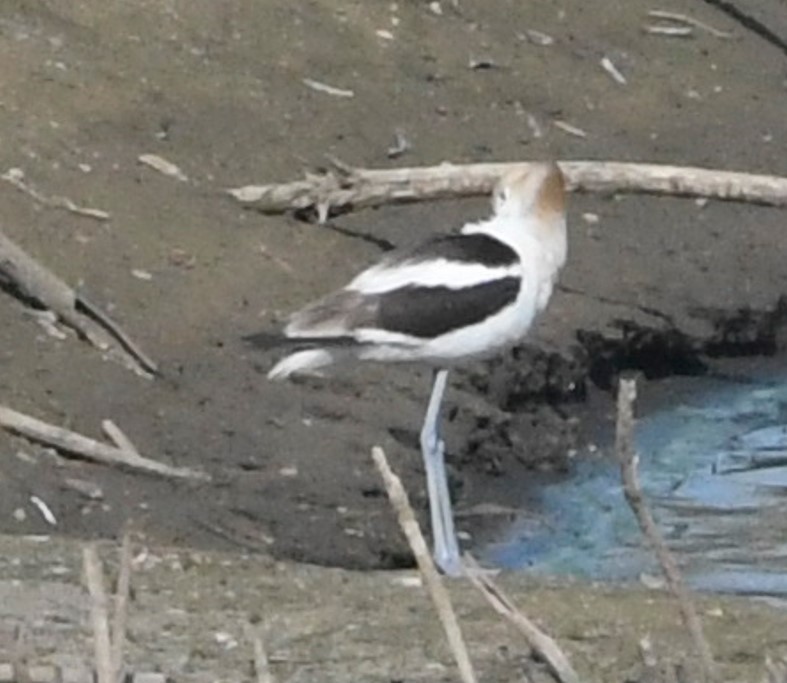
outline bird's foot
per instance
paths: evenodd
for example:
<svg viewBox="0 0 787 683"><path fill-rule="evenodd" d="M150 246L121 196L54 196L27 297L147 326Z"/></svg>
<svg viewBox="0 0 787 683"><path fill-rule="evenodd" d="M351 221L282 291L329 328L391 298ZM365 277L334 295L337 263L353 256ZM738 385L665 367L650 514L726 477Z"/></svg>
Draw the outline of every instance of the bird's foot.
<svg viewBox="0 0 787 683"><path fill-rule="evenodd" d="M458 553L453 553L445 551L441 551L435 550L434 559L436 564L442 573L446 576L454 578L463 576L464 572L464 566Z"/></svg>

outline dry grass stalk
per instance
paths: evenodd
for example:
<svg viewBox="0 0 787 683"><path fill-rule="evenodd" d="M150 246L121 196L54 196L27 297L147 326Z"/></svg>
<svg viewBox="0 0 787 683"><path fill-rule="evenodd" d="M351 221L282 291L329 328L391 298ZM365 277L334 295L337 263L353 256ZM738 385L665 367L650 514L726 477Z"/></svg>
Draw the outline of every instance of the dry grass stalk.
<svg viewBox="0 0 787 683"><path fill-rule="evenodd" d="M524 637L530 647L545 660L551 671L561 683L579 683L580 679L573 668L568 658L553 639L542 631L523 613L518 609L510 599L493 581L490 576L484 573L472 556L465 554L465 572L468 578L487 600L495 611L514 625Z"/></svg>
<svg viewBox="0 0 787 683"><path fill-rule="evenodd" d="M114 601L115 605L112 627L111 660L116 683L122 683L124 676L124 652L126 639L127 623L132 567L132 553L130 528L127 527L123 535L119 558L119 571Z"/></svg>
<svg viewBox="0 0 787 683"><path fill-rule="evenodd" d="M97 677L97 683L117 683L117 679L113 665L108 610L108 602L104 582L103 567L94 544L86 544L83 549L83 562L86 581L91 600L90 609L94 643L94 648Z"/></svg>
<svg viewBox="0 0 787 683"><path fill-rule="evenodd" d="M715 663L691 597L675 560L666 544L644 499L638 476L638 456L635 448L633 407L636 397L636 381L632 379L621 379L619 385L617 411L616 438L615 450L620 465L625 497L637 520L641 530L654 552L660 564L670 590L678 602L681 614L701 661L705 681L712 682L719 680Z"/></svg>
<svg viewBox="0 0 787 683"><path fill-rule="evenodd" d="M353 168L334 163L332 169L322 174L309 174L303 179L287 183L247 186L228 190L229 194L245 205L269 213L279 213L295 210L315 210L323 220L331 209L345 210L367 206L470 196L488 195L501 175L516 166L527 166L526 162L457 165L443 164L438 166L391 169L373 169ZM702 197L779 206L787 206L787 178L699 168L651 164L590 161L561 161L560 165L572 190L601 193L640 193L675 196Z"/></svg>
<svg viewBox="0 0 787 683"><path fill-rule="evenodd" d="M401 528L415 557L420 572L444 629L451 651L457 663L462 683L476 683L476 676L449 595L436 568L421 531L405 490L399 478L391 469L382 448L375 446L372 450L372 457L382 477L390 501L396 513Z"/></svg>

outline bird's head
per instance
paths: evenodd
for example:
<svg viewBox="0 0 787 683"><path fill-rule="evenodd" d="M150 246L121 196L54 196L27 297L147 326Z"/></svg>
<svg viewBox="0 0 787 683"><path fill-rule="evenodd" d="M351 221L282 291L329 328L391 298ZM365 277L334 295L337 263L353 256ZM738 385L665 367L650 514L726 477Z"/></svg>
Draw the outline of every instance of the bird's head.
<svg viewBox="0 0 787 683"><path fill-rule="evenodd" d="M494 190L493 199L494 212L498 216L513 219L524 224L529 232L551 250L555 251L558 261L562 262L565 258L566 228L566 202L565 179L558 165L553 162L525 164L508 172L500 178Z"/></svg>
<svg viewBox="0 0 787 683"><path fill-rule="evenodd" d="M496 185L493 196L493 205L496 214L520 215L525 216L534 215L547 220L552 217L565 215L565 181L559 166L553 162L533 163L513 169L502 176Z"/></svg>

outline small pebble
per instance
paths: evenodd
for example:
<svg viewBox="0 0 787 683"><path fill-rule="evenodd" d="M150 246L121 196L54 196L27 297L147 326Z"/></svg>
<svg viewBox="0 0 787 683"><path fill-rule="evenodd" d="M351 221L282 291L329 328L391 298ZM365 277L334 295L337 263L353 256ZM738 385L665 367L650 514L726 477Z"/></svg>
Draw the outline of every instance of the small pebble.
<svg viewBox="0 0 787 683"><path fill-rule="evenodd" d="M221 646L226 650L230 650L236 648L238 645L238 641L230 634L226 632L216 632L214 635L214 641Z"/></svg>
<svg viewBox="0 0 787 683"><path fill-rule="evenodd" d="M599 215L591 212L582 213L582 217L585 222L589 224L597 224L599 221Z"/></svg>
<svg viewBox="0 0 787 683"><path fill-rule="evenodd" d="M664 588L666 584L664 578L645 573L640 573L639 579L641 584L651 590L660 590Z"/></svg>
<svg viewBox="0 0 787 683"><path fill-rule="evenodd" d="M524 36L529 43L540 46L550 46L555 42L552 36L536 30L529 29L525 31Z"/></svg>
<svg viewBox="0 0 787 683"><path fill-rule="evenodd" d="M418 575L409 575L395 578L393 582L405 587L414 588L420 588L423 584L421 577Z"/></svg>
<svg viewBox="0 0 787 683"><path fill-rule="evenodd" d="M134 277L141 280L148 281L152 280L153 278L152 274L147 271L139 269L133 269L131 272Z"/></svg>

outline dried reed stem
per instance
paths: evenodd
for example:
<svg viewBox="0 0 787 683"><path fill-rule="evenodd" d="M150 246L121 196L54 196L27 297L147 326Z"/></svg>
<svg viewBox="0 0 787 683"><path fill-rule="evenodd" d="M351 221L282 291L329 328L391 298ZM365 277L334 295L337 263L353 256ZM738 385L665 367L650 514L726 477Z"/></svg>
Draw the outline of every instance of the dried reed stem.
<svg viewBox="0 0 787 683"><path fill-rule="evenodd" d="M616 440L615 448L620 467L625 497L637 520L641 530L658 559L670 590L677 600L683 620L700 658L705 680L710 683L719 680L715 663L691 597L673 555L668 548L645 501L638 476L638 456L635 450L633 405L636 398L636 381L632 379L621 379L619 383L617 411Z"/></svg>
<svg viewBox="0 0 787 683"><path fill-rule="evenodd" d="M382 477L390 501L396 513L401 528L415 556L418 567L446 634L449 646L457 664L463 683L476 683L476 677L450 597L435 566L400 478L391 470L382 447L376 446L372 450L372 457Z"/></svg>

